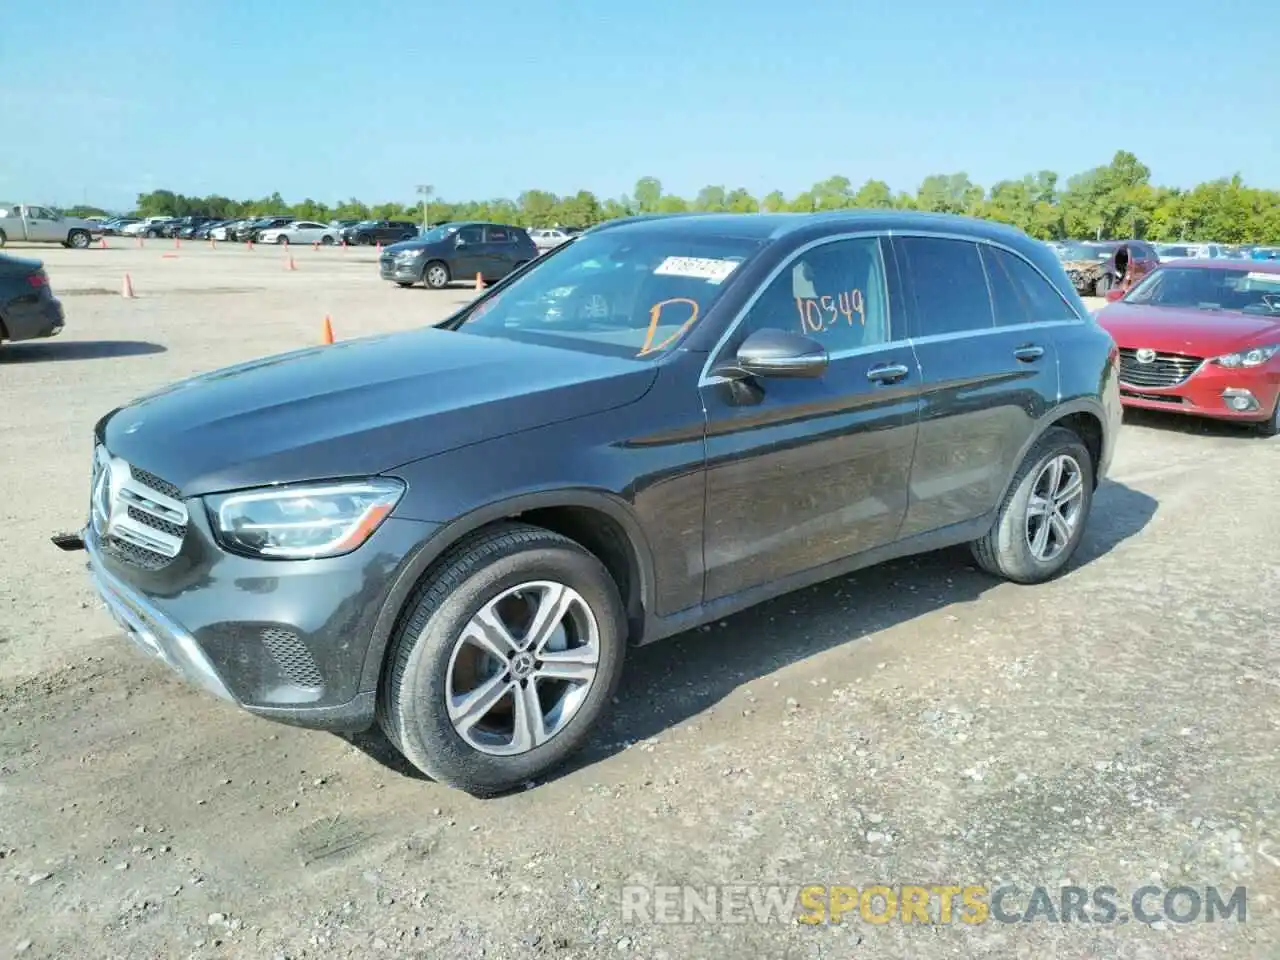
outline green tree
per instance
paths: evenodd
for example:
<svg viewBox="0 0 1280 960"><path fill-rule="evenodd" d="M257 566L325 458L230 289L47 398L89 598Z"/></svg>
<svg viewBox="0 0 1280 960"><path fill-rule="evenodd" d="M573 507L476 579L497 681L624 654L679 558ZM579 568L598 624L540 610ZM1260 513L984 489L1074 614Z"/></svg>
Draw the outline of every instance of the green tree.
<svg viewBox="0 0 1280 960"><path fill-rule="evenodd" d="M637 213L653 213L659 211L663 194L661 181L654 177L642 177L636 183L633 192L634 203Z"/></svg>

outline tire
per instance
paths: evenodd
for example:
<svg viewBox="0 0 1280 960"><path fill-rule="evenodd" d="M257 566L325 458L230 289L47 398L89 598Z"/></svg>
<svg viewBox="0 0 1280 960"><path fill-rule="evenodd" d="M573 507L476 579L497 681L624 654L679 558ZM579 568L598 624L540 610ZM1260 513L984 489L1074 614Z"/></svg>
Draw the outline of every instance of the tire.
<svg viewBox="0 0 1280 960"><path fill-rule="evenodd" d="M610 703L622 672L626 642L626 618L617 586L599 559L572 540L542 528L516 523L504 523L479 531L447 551L410 598L390 647L379 694L378 719L386 734L408 760L430 778L477 796L491 796L513 789L557 767L585 744ZM485 649L460 639L472 619L495 600L535 581L576 590L571 611L588 611L595 624L595 673L588 682L563 688L576 691L576 707L546 741L522 751L499 755L476 746L459 731L449 714L449 697L463 696L484 686L508 692L491 700L471 730L482 729L475 737L501 737L481 727L491 717L504 721L504 704L510 705L511 745L516 742L515 698L530 686L554 698L565 681L512 680L518 670L540 662L529 655L524 666L516 665L522 654L516 652L504 669L495 656L487 678L481 670L466 671L463 653ZM461 694L451 693L456 680L475 680ZM535 605L542 599L522 594L513 603ZM557 630L549 636L563 640L571 634Z"/></svg>
<svg viewBox="0 0 1280 960"><path fill-rule="evenodd" d="M1278 396L1275 407L1270 418L1258 425L1258 431L1261 436L1269 438L1280 436L1280 396Z"/></svg>
<svg viewBox="0 0 1280 960"><path fill-rule="evenodd" d="M72 248L77 249L87 249L91 242L91 236L87 231L77 229L70 232L68 236L67 245Z"/></svg>
<svg viewBox="0 0 1280 960"><path fill-rule="evenodd" d="M322 246L329 246L333 245L335 241L332 236L326 234L321 238L320 242Z"/></svg>
<svg viewBox="0 0 1280 960"><path fill-rule="evenodd" d="M1096 280L1094 291L1094 296L1099 297L1105 297L1107 293L1113 285L1112 279L1109 274L1104 274Z"/></svg>
<svg viewBox="0 0 1280 960"><path fill-rule="evenodd" d="M277 237L276 244L279 245L286 245L290 242L286 236L281 235Z"/></svg>
<svg viewBox="0 0 1280 960"><path fill-rule="evenodd" d="M7 236L3 230L0 230L0 248L3 248L7 242Z"/></svg>
<svg viewBox="0 0 1280 960"><path fill-rule="evenodd" d="M1065 428L1053 427L1046 432L1026 455L1005 495L992 528L984 537L971 543L972 553L979 566L989 573L1017 583L1030 584L1046 581L1058 575L1067 565L1082 539L1091 508L1094 490L1094 468L1091 455L1078 436ZM1048 521L1047 517L1033 526L1029 510L1033 493L1045 491L1046 472L1050 465L1062 458L1069 458L1080 481L1079 496L1063 507L1063 517L1070 516L1068 537L1060 537L1061 526L1050 528L1045 547L1061 546L1052 556L1038 556L1033 547L1034 534Z"/></svg>
<svg viewBox="0 0 1280 960"><path fill-rule="evenodd" d="M447 264L442 261L437 260L426 263L423 270L423 282L430 289L442 289L447 286L451 279L451 274Z"/></svg>
<svg viewBox="0 0 1280 960"><path fill-rule="evenodd" d="M373 245L374 241L371 235L361 235L357 237L357 245L364 246L368 246Z"/></svg>

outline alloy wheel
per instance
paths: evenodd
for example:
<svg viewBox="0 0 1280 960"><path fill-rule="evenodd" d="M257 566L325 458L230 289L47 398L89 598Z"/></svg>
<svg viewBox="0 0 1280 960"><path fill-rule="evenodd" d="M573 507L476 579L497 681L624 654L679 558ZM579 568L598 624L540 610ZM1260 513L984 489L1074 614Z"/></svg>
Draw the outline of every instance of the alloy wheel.
<svg viewBox="0 0 1280 960"><path fill-rule="evenodd" d="M565 729L584 703L597 675L600 658L600 632L596 617L582 596L570 586L552 581L530 581L505 590L486 603L461 632L449 658L445 695L448 715L456 732L469 746L483 753L498 756L520 755L539 747Z"/></svg>
<svg viewBox="0 0 1280 960"><path fill-rule="evenodd" d="M427 272L427 280L428 284L434 287L442 287L448 282L448 274L444 267L439 265L434 265Z"/></svg>
<svg viewBox="0 0 1280 960"><path fill-rule="evenodd" d="M1059 454L1048 461L1041 469L1034 482L1026 513L1025 536L1033 557L1040 562L1051 562L1068 547L1081 521L1084 498L1084 475L1080 465L1072 455Z"/></svg>

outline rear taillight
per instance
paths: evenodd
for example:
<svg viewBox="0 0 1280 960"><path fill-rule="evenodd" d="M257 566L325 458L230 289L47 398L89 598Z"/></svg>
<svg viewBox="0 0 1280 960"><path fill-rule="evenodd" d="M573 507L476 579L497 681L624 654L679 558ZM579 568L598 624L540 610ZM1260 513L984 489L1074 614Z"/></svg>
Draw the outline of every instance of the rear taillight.
<svg viewBox="0 0 1280 960"><path fill-rule="evenodd" d="M48 286L48 280L47 275L43 272L39 272L27 276L27 282L34 288L42 288Z"/></svg>

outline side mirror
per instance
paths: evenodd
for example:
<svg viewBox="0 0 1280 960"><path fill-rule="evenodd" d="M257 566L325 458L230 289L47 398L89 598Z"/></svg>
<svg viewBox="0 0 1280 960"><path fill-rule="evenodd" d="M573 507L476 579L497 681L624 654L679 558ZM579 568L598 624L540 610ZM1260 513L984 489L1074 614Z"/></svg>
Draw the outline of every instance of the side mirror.
<svg viewBox="0 0 1280 960"><path fill-rule="evenodd" d="M811 339L789 331L767 328L752 333L739 347L734 357L719 364L712 372L717 375L735 379L746 377L777 378L818 378L825 372L829 361L828 352L822 345Z"/></svg>
<svg viewBox="0 0 1280 960"><path fill-rule="evenodd" d="M1120 300L1124 296L1127 291L1117 287L1113 287L1106 292L1105 297L1106 301L1113 302Z"/></svg>
<svg viewBox="0 0 1280 960"><path fill-rule="evenodd" d="M455 239L455 247L462 247L466 245L466 240L459 234Z"/></svg>

